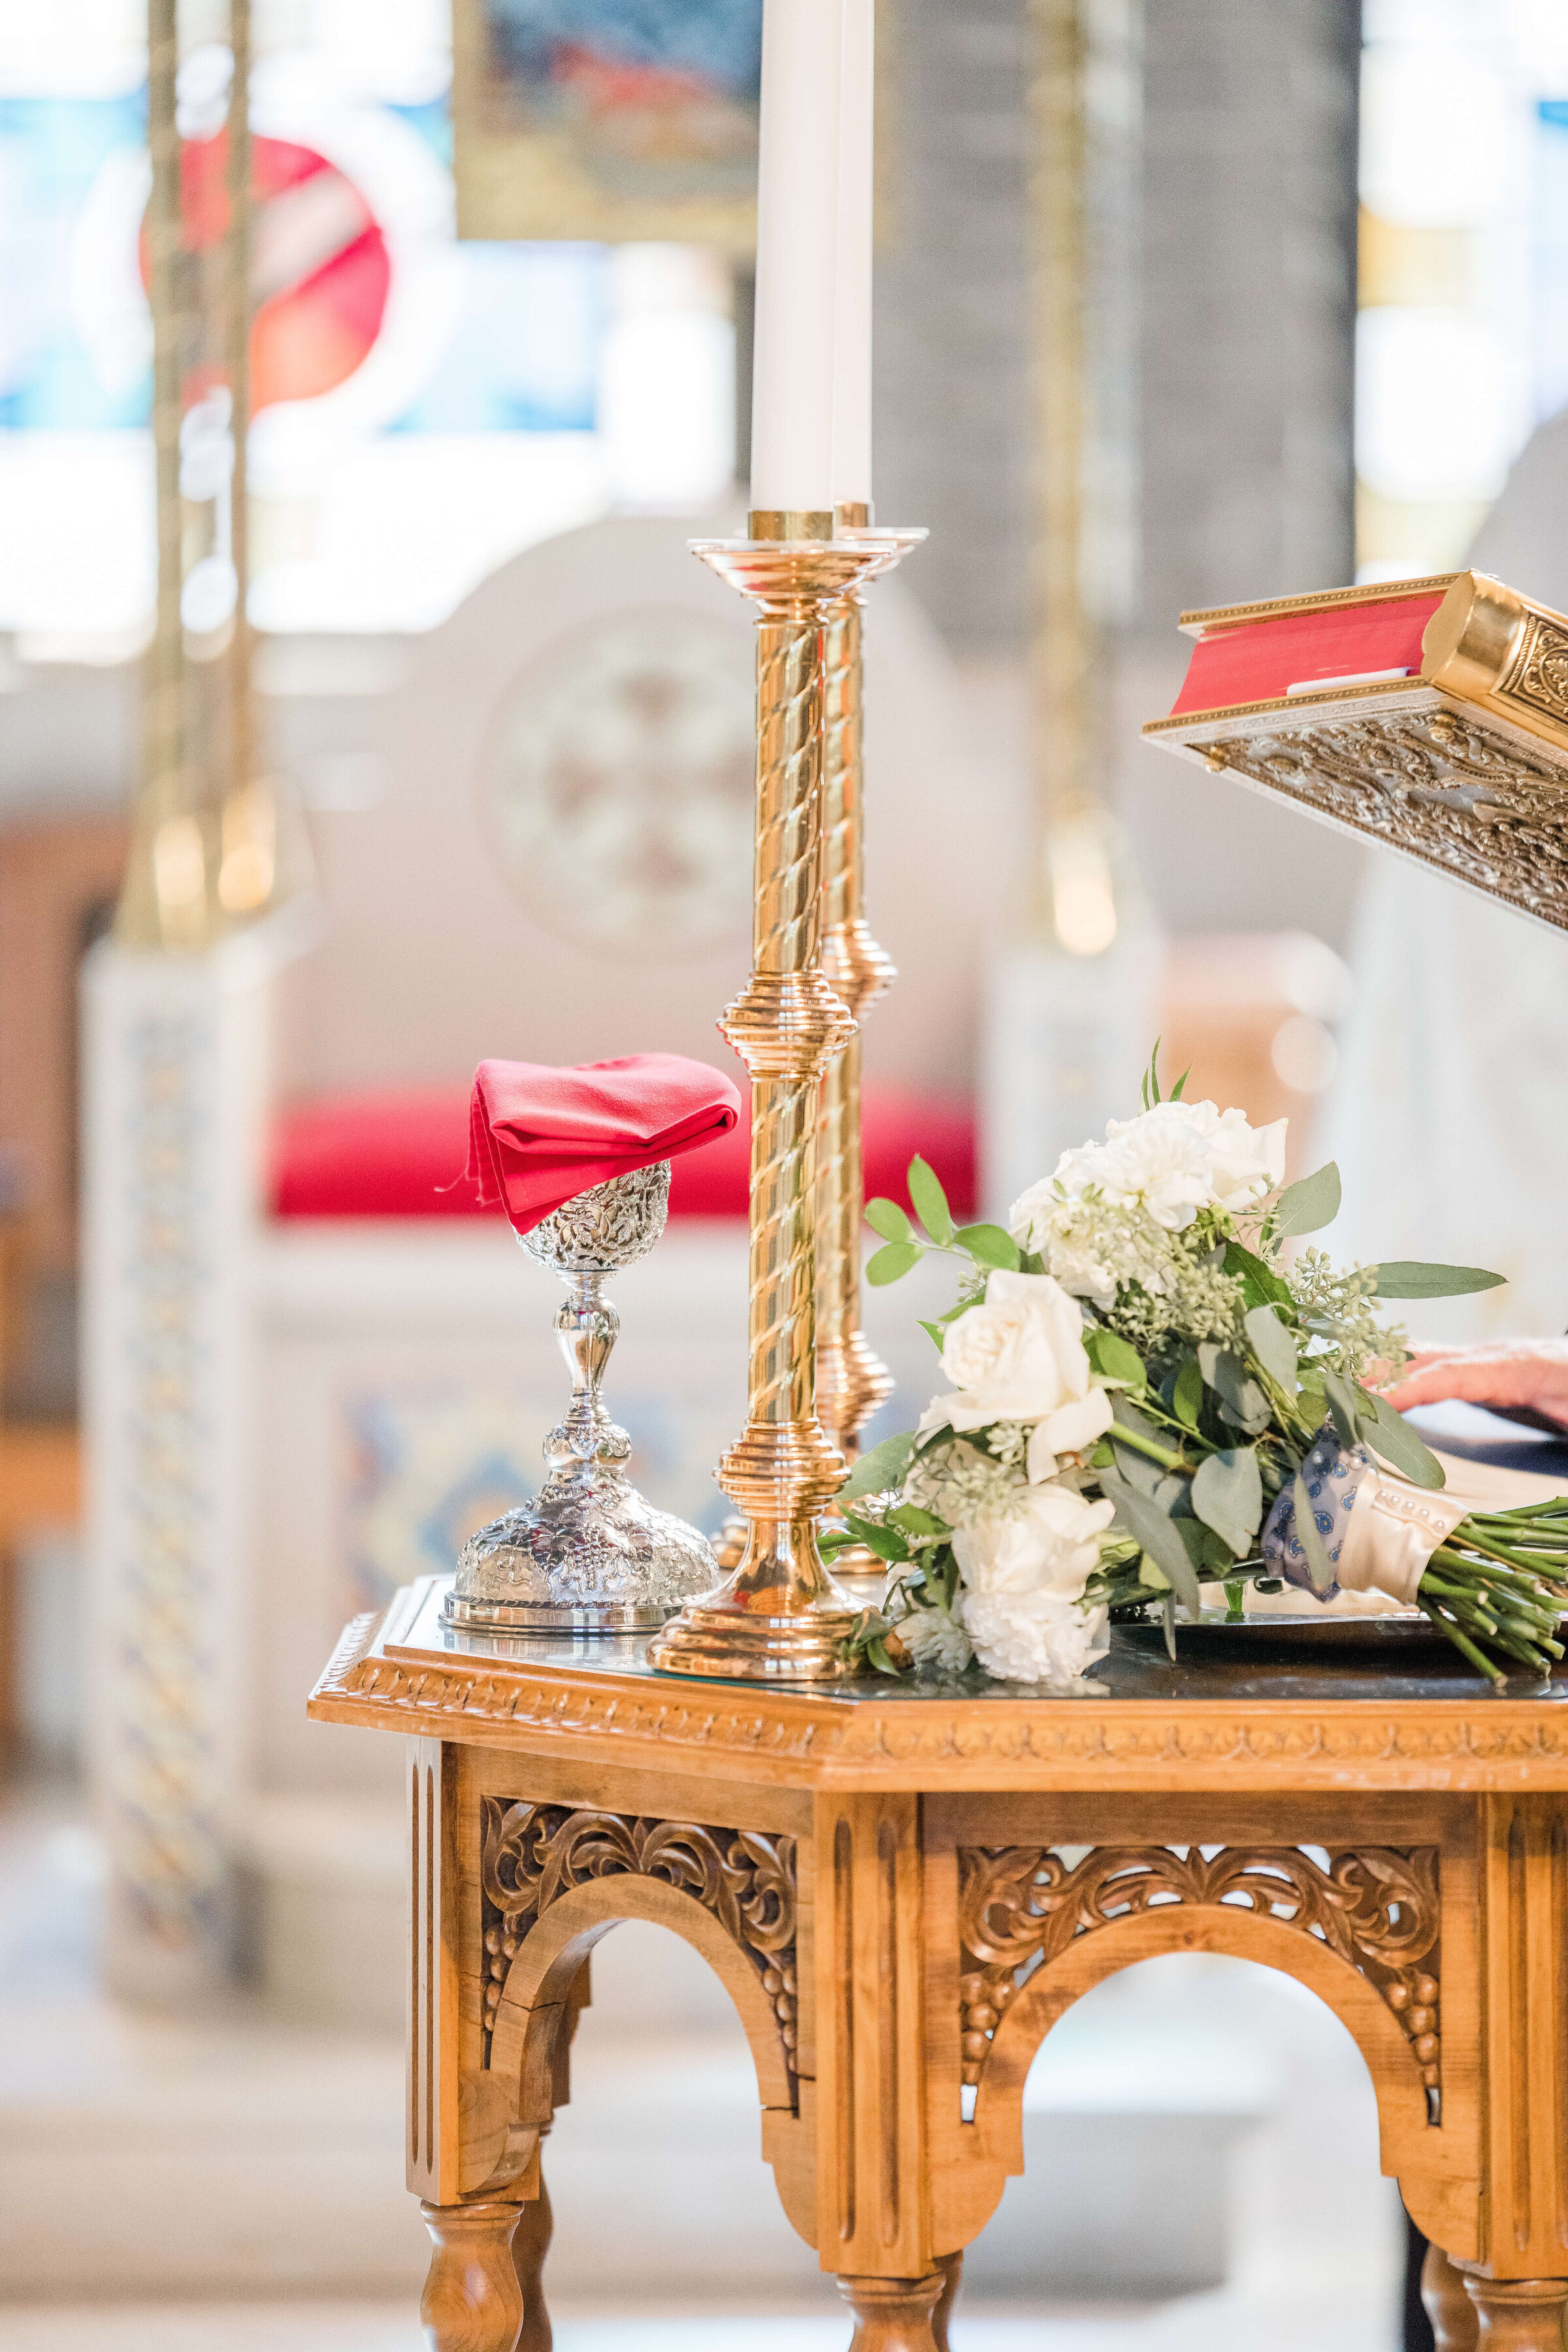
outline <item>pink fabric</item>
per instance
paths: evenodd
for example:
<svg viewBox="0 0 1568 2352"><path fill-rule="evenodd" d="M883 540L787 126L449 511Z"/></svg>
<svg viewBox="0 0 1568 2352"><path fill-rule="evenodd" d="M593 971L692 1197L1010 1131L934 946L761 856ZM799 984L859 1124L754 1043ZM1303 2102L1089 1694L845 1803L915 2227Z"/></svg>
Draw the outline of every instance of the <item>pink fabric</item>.
<svg viewBox="0 0 1568 2352"><path fill-rule="evenodd" d="M488 1059L478 1066L471 1093L468 1179L478 1184L480 1205L500 1202L516 1231L526 1234L568 1199L615 1178L690 1151L737 1127L742 1101L734 1083L710 1066L680 1056L651 1053L594 1065L558 1066Z"/></svg>

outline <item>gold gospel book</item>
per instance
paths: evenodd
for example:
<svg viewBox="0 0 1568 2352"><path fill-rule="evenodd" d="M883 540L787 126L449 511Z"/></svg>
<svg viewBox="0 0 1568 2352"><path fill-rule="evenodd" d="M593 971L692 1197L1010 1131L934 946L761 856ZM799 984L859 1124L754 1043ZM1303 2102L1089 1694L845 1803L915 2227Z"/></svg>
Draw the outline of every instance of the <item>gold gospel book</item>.
<svg viewBox="0 0 1568 2352"><path fill-rule="evenodd" d="M1381 841L1553 926L1568 929L1568 619L1481 572L1468 571L1183 614L1180 626L1197 642L1172 714L1144 726L1146 738L1205 766L1289 800L1327 823Z"/></svg>

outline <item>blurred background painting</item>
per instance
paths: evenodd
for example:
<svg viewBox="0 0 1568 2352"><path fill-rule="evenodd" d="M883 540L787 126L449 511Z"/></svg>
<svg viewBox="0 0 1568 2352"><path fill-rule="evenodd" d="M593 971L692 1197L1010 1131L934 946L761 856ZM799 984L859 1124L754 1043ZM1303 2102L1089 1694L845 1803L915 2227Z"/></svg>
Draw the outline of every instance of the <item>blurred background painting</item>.
<svg viewBox="0 0 1568 2352"><path fill-rule="evenodd" d="M658 8L624 0L459 0L454 17L454 78L459 101L456 166L461 233L479 236L685 236L748 256L753 244L763 0L671 0Z"/></svg>
<svg viewBox="0 0 1568 2352"><path fill-rule="evenodd" d="M412 2350L426 2245L398 2171L403 1870L395 1757L303 1719L303 1698L340 1632L533 1487L560 1393L551 1285L461 1185L467 1079L483 1055L570 1062L657 1046L729 1064L711 1024L747 962L752 629L684 543L744 516L760 0L254 0L247 369L224 340L234 50L226 0L180 6L174 97L186 347L157 496L147 16L132 0L0 10L0 2345ZM1140 743L1184 674L1180 610L1481 562L1568 610L1568 18L1543 0L888 0L879 13L878 512L932 536L879 598L868 643L868 917L902 975L866 1027L868 1191L893 1191L920 1150L964 1213L991 1212L1135 1093L1152 1040L1192 1092L1291 1123L1291 1174L1335 1151L1347 1172L1345 1250L1405 1247L1356 1223L1358 1182L1410 1227L1409 1248L1531 1273L1478 1303L1505 1330L1568 1328L1568 970L1562 944ZM1308 1997L1225 1960L1101 1987L1049 2041L1029 2088L1030 2168L973 2261L958 2352L1395 2344L1401 2250L1360 2059ZM649 2352L660 2334L826 2352L845 2326L772 2200L735 2021L674 1939L626 1927L604 1945L549 2165L562 2225L552 2276L563 2352ZM681 1163L667 1239L624 1279L612 1398L652 1500L713 1528L712 1465L740 1423L748 1171L743 1139ZM172 625L182 693L200 711L246 648L255 774L182 768L191 834L148 832L147 677ZM185 953L152 953L113 934L128 869L171 876L201 845L267 866ZM929 1384L904 1292L867 1310L904 1416ZM1433 1102L1471 1139L1464 1178L1446 1184ZM258 780L279 830L227 838ZM156 635L160 520L177 593ZM76 2223L89 2147L97 2226Z"/></svg>

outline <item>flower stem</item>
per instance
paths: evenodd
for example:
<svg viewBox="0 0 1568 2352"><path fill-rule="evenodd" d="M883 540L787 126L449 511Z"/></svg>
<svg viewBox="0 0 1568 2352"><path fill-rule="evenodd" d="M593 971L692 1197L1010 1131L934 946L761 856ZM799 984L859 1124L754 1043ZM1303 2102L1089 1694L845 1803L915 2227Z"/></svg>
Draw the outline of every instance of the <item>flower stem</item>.
<svg viewBox="0 0 1568 2352"><path fill-rule="evenodd" d="M1106 1434L1171 1471L1194 1475L1194 1467L1182 1454L1162 1446L1153 1441L1137 1434L1113 1421Z"/></svg>

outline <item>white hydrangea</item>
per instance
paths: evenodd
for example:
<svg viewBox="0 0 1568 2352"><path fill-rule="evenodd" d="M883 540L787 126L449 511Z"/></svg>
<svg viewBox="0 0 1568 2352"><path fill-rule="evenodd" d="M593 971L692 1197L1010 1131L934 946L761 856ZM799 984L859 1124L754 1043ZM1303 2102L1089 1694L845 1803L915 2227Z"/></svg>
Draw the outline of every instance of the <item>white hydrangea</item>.
<svg viewBox="0 0 1568 2352"><path fill-rule="evenodd" d="M1001 1680L1062 1685L1075 1681L1109 1651L1108 1612L1103 1608L1085 1612L1076 1601L1052 1591L1039 1590L1024 1593L962 1591L955 1607L973 1644L975 1658L986 1673Z"/></svg>
<svg viewBox="0 0 1568 2352"><path fill-rule="evenodd" d="M1204 1208L1214 1204L1234 1212L1271 1191L1283 1179L1286 1120L1255 1130L1237 1108L1220 1112L1213 1102L1164 1101L1131 1119L1109 1121L1105 1139L1064 1152L1053 1175L1022 1195L1010 1213L1010 1230L1032 1248L1039 1247L1032 1236L1037 1224L1047 1233L1052 1214L1064 1195L1071 1201L1091 1191L1111 1205L1140 1204L1163 1229L1179 1233Z"/></svg>

